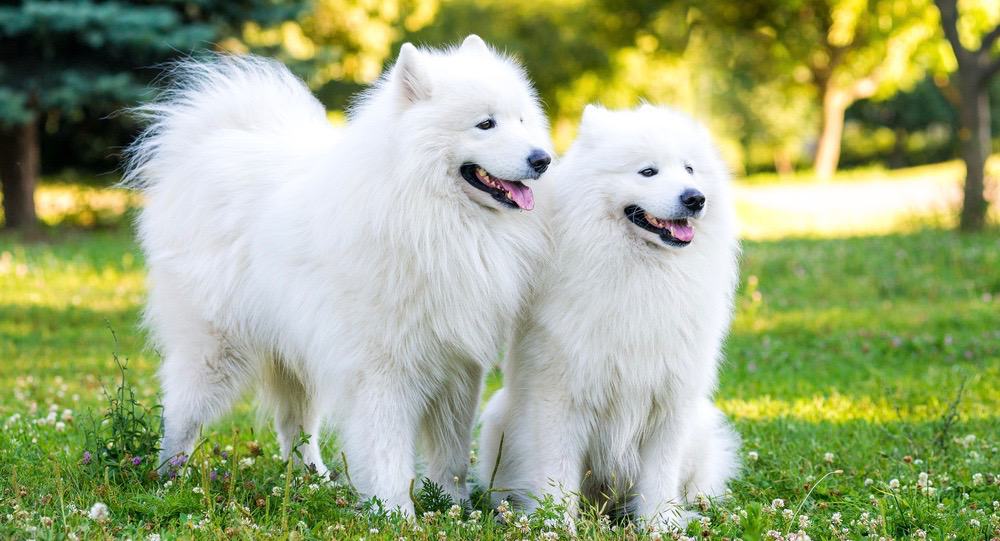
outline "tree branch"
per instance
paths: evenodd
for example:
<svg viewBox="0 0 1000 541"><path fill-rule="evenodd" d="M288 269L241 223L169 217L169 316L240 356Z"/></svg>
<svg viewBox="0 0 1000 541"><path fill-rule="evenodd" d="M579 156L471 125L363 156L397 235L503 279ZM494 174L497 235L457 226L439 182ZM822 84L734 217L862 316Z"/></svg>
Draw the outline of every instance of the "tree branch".
<svg viewBox="0 0 1000 541"><path fill-rule="evenodd" d="M992 77L1000 71L1000 57L992 59L990 63L986 65L980 75L979 82L980 86L987 86Z"/></svg>
<svg viewBox="0 0 1000 541"><path fill-rule="evenodd" d="M958 17L957 10L957 0L934 0L940 14L942 28L956 56L960 63L964 63L964 57L969 52L961 43L957 28L957 21Z"/></svg>
<svg viewBox="0 0 1000 541"><path fill-rule="evenodd" d="M989 32L983 35L980 48L977 54L983 54L988 55L993 45L1000 36L1000 24L999 24Z"/></svg>

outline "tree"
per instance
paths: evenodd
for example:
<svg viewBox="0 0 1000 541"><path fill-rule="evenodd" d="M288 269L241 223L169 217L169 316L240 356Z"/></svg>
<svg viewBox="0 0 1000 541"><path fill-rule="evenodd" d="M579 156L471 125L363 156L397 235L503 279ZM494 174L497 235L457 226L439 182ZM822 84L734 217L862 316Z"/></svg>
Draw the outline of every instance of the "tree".
<svg viewBox="0 0 1000 541"><path fill-rule="evenodd" d="M39 170L39 125L61 113L83 110L96 114L106 114L142 98L155 70L145 69L199 48L211 47L227 36L239 35L245 21L270 22L295 15L295 3L263 0L183 2L179 0L138 2L79 0L49 1L24 0L18 5L0 7L0 136L0 170L6 226L10 228L31 229L36 223L33 193Z"/></svg>
<svg viewBox="0 0 1000 541"><path fill-rule="evenodd" d="M934 0L940 13L941 26L954 54L958 66L952 77L953 84L957 86L960 124L959 136L962 158L966 166L966 176L963 192L963 204L960 216L960 230L965 231L978 231L986 226L988 202L984 194L985 186L985 165L991 149L989 95L988 88L990 80L1000 69L1000 55L994 53L993 49L1000 35L1000 24L988 21L989 13L965 14L966 19L977 18L980 23L992 24L992 29L983 33L979 44L967 46L962 40L960 28L974 26L975 20L961 24L956 0Z"/></svg>
<svg viewBox="0 0 1000 541"><path fill-rule="evenodd" d="M762 47L770 61L762 67L769 70L778 65L793 75L794 84L810 86L821 109L814 164L817 177L822 180L830 178L837 168L846 109L857 100L873 96L889 96L898 89L914 84L924 73L923 63L913 60L923 54L930 54L936 27L928 4L923 0L753 0L739 3L698 3L704 23L722 32L737 30L745 39L748 47Z"/></svg>

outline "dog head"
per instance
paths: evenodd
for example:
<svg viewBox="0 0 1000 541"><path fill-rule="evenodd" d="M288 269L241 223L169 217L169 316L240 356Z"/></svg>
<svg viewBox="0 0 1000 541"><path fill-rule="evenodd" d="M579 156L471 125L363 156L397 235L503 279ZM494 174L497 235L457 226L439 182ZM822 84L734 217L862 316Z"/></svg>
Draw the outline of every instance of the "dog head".
<svg viewBox="0 0 1000 541"><path fill-rule="evenodd" d="M409 147L411 160L436 159L436 164L426 164L423 170L444 170L447 186L435 186L433 190L452 195L459 194L487 208L531 210L534 206L534 197L529 184L544 173L553 159L547 121L536 95L522 68L511 59L496 52L477 36L470 34L459 47L446 50L419 49L408 43L403 45L397 61L382 83L393 100L399 126L387 126L386 130L399 130L406 133L400 143Z"/></svg>
<svg viewBox="0 0 1000 541"><path fill-rule="evenodd" d="M577 139L563 161L574 178L563 179L567 185L577 183L576 192L601 202L604 212L623 228L626 233L656 246L681 249L696 241L698 231L716 219L728 220L728 209L722 204L717 211L713 207L725 197L729 175L706 129L691 117L669 108L645 105L633 110L613 111L592 105L586 107Z"/></svg>

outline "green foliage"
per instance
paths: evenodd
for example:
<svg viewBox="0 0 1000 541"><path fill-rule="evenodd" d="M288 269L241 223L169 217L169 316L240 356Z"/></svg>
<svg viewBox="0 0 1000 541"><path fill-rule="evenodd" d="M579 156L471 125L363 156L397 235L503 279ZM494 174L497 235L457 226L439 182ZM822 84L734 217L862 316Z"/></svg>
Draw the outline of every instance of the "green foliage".
<svg viewBox="0 0 1000 541"><path fill-rule="evenodd" d="M436 513L445 513L455 504L450 495L439 485L425 477L420 484L419 490L411 495L417 515L422 515L427 512Z"/></svg>
<svg viewBox="0 0 1000 541"><path fill-rule="evenodd" d="M760 539L771 530L783 535L803 529L811 539L919 539L921 529L929 539L991 539L1000 525L1000 509L994 507L1000 485L1000 398L995 389L1000 373L1000 241L995 232L960 237L938 230L848 238L801 238L745 242L733 330L727 343L717 402L742 435L744 467L727 500L703 502L695 508L708 522L689 525L688 537ZM271 429L254 430L251 404L243 402L232 415L205 429L205 439L175 479L151 481L80 463L83 450L90 448L86 411L109 412L109 396L122 405L156 403L156 354L144 348L145 338L136 327L144 295L142 259L130 232L120 229L67 234L39 244L0 234L0 472L0 538L148 538L153 532L167 538L421 539L474 539L571 538L559 508L549 501L529 517L508 506L492 508L480 497L485 480L478 480L472 510L450 507L440 490L415 491L419 507L432 513L407 521L358 496L344 470L334 483L292 466L280 454ZM579 539L652 539L634 523L614 521L588 507L575 525ZM107 324L120 330L121 351L133 352L124 381L121 368L108 362ZM328 465L339 465L337 441L321 440ZM108 519L89 518L88 511L97 501L109 506ZM142 409L116 406L117 418L141 417ZM495 373L487 383L487 396L502 383ZM892 173L902 180L925 172L909 170Z"/></svg>
<svg viewBox="0 0 1000 541"><path fill-rule="evenodd" d="M141 480L157 467L160 435L158 428L160 406L148 407L137 400L134 388L127 378L127 360L122 360L116 351L112 356L119 373L119 380L115 390L103 389L106 405L103 415L99 418L90 417L83 429L86 443L81 460L83 465L100 474L107 469L117 475L123 474ZM112 331L115 343L117 348L117 338Z"/></svg>
<svg viewBox="0 0 1000 541"><path fill-rule="evenodd" d="M89 0L55 1L25 0L19 4L0 7L0 38L5 43L0 58L0 123L24 123L43 113L86 110L106 113L126 104L135 103L148 93L147 83L156 72L143 70L185 53L209 47L228 36L239 35L244 21L262 21L268 23L294 16L296 12L294 4L261 0L180 2L129 2Z"/></svg>

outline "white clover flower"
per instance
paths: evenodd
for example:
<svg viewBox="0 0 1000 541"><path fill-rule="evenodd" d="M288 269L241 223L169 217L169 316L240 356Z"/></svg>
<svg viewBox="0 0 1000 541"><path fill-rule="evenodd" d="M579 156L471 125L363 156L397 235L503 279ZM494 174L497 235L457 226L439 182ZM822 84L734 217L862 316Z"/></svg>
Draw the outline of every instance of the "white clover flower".
<svg viewBox="0 0 1000 541"><path fill-rule="evenodd" d="M787 521L791 521L794 516L794 511L791 509L784 509L782 512L782 517Z"/></svg>
<svg viewBox="0 0 1000 541"><path fill-rule="evenodd" d="M972 482L974 486L982 485L984 482L984 477L982 473L975 473L972 477Z"/></svg>
<svg viewBox="0 0 1000 541"><path fill-rule="evenodd" d="M810 518L806 515L800 515L798 518L799 528L803 530L807 529L810 525Z"/></svg>
<svg viewBox="0 0 1000 541"><path fill-rule="evenodd" d="M974 518L970 519L969 523L970 527L978 529L981 525L980 521Z"/></svg>
<svg viewBox="0 0 1000 541"><path fill-rule="evenodd" d="M160 541L161 539L160 535L157 533L152 533L145 539L148 541Z"/></svg>
<svg viewBox="0 0 1000 541"><path fill-rule="evenodd" d="M477 522L481 520L482 516L482 511L478 510L476 510L469 513L469 520Z"/></svg>
<svg viewBox="0 0 1000 541"><path fill-rule="evenodd" d="M456 504L450 507L447 514L449 518L453 519L457 519L461 517L462 513L462 507Z"/></svg>
<svg viewBox="0 0 1000 541"><path fill-rule="evenodd" d="M107 520L109 513L108 507L104 503L100 502L95 502L88 512L88 517L92 520L100 522Z"/></svg>
<svg viewBox="0 0 1000 541"><path fill-rule="evenodd" d="M871 486L874 482L873 479L869 478L866 478L864 481L864 486L867 487Z"/></svg>
<svg viewBox="0 0 1000 541"><path fill-rule="evenodd" d="M833 463L835 457L834 453L830 452L826 452L823 458L825 463Z"/></svg>
<svg viewBox="0 0 1000 541"><path fill-rule="evenodd" d="M63 421L59 421L55 423L54 427L57 433L58 432L62 432L66 429L66 425Z"/></svg>
<svg viewBox="0 0 1000 541"><path fill-rule="evenodd" d="M750 451L747 453L747 457L749 461L754 462L758 461L759 457L759 455L757 451Z"/></svg>
<svg viewBox="0 0 1000 541"><path fill-rule="evenodd" d="M900 488L900 484L899 480L894 478L889 481L888 485L890 489L895 490L896 490Z"/></svg>
<svg viewBox="0 0 1000 541"><path fill-rule="evenodd" d="M379 533L379 529L377 528L370 528L369 533L373 535L375 535Z"/></svg>
<svg viewBox="0 0 1000 541"><path fill-rule="evenodd" d="M245 469L249 468L254 465L255 461L254 457L245 457L240 459L239 464L240 469Z"/></svg>
<svg viewBox="0 0 1000 541"><path fill-rule="evenodd" d="M831 517L830 521L832 525L839 526L842 522L842 514L839 512L835 512Z"/></svg>
<svg viewBox="0 0 1000 541"><path fill-rule="evenodd" d="M797 532L791 533L790 532L786 538L787 541L811 541L811 539L805 531L801 530Z"/></svg>
<svg viewBox="0 0 1000 541"><path fill-rule="evenodd" d="M785 503L783 499L777 498L779 499L774 499L771 504L771 508L774 509L779 509L784 507Z"/></svg>

